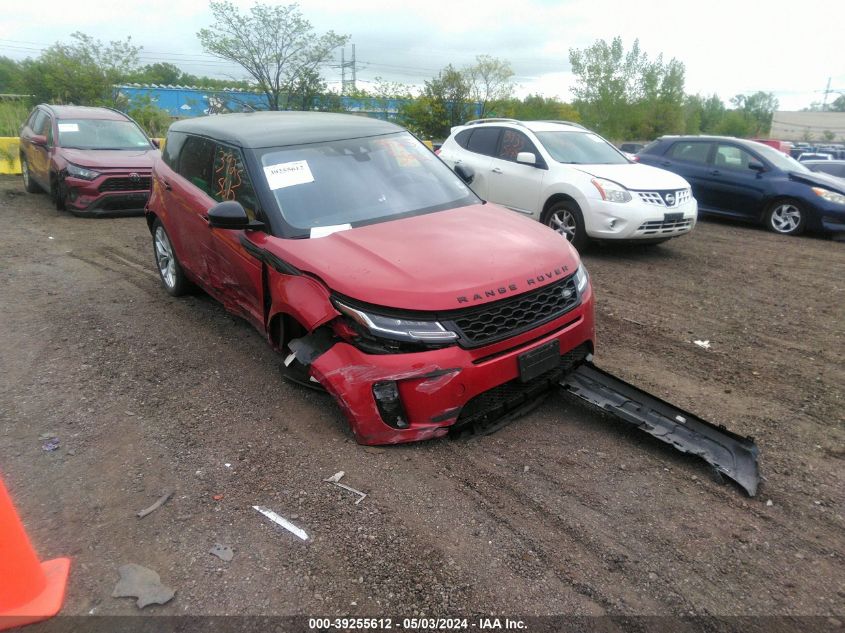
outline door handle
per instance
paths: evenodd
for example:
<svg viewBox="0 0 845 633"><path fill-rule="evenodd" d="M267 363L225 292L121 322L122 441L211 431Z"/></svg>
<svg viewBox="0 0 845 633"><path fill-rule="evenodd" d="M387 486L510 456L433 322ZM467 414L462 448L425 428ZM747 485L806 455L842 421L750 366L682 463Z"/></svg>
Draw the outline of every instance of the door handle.
<svg viewBox="0 0 845 633"><path fill-rule="evenodd" d="M170 184L166 179L162 178L161 181L163 186L165 190L169 191L173 190Z"/></svg>
<svg viewBox="0 0 845 633"><path fill-rule="evenodd" d="M210 228L210 221L208 215L200 215L200 219L204 221Z"/></svg>
<svg viewBox="0 0 845 633"><path fill-rule="evenodd" d="M721 173L720 170L716 169L714 169L709 172L710 175L718 175Z"/></svg>
<svg viewBox="0 0 845 633"><path fill-rule="evenodd" d="M661 165L663 166L667 166L671 165L671 162L669 161L661 161Z"/></svg>
<svg viewBox="0 0 845 633"><path fill-rule="evenodd" d="M499 174L503 173L501 169L497 167L490 170L494 173Z"/></svg>

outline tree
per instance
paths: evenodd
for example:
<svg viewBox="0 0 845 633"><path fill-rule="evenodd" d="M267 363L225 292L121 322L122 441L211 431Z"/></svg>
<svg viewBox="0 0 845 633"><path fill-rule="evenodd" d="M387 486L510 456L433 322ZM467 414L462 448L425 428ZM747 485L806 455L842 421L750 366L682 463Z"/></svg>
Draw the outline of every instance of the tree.
<svg viewBox="0 0 845 633"><path fill-rule="evenodd" d="M845 112L845 95L841 95L833 101L829 107L829 111L840 112Z"/></svg>
<svg viewBox="0 0 845 633"><path fill-rule="evenodd" d="M214 25L199 31L198 38L205 51L215 56L238 64L254 79L259 90L266 94L270 110L286 109L287 95L311 80L321 65L328 61L333 51L347 42L350 37L330 31L318 36L295 4L284 6L273 6L257 3L246 14L242 14L230 1L211 1L210 6L214 19Z"/></svg>
<svg viewBox="0 0 845 633"><path fill-rule="evenodd" d="M44 51L37 60L28 59L22 62L25 89L38 100L58 103L84 105L116 105L116 94L113 87L138 68L138 57L141 47L133 45L129 36L125 41L112 41L106 44L80 32L75 32L71 35L72 43L57 43Z"/></svg>
<svg viewBox="0 0 845 633"><path fill-rule="evenodd" d="M550 98L539 95L530 94L521 100L512 98L500 103L497 108L502 116L523 120L562 120L576 122L580 121L580 115L574 107L555 98Z"/></svg>
<svg viewBox="0 0 845 633"><path fill-rule="evenodd" d="M822 133L822 137L824 141L829 142L830 142L834 141L836 134L830 130L824 130Z"/></svg>
<svg viewBox="0 0 845 633"><path fill-rule="evenodd" d="M513 91L513 86L511 79L514 74L509 62L485 55L478 55L476 59L476 63L466 68L463 72L465 78L470 88L470 95L473 100L480 104L479 119L488 116L492 108L498 103L510 97Z"/></svg>
<svg viewBox="0 0 845 633"><path fill-rule="evenodd" d="M0 93L5 94L20 94L23 89L23 74L19 63L5 56L0 56Z"/></svg>
<svg viewBox="0 0 845 633"><path fill-rule="evenodd" d="M184 74L182 70L173 64L164 62L145 65L141 70L128 79L136 83L166 85L177 85L186 83L183 79Z"/></svg>
<svg viewBox="0 0 845 633"><path fill-rule="evenodd" d="M770 130L774 112L777 110L778 102L773 93L768 93L759 91L749 96L740 94L735 96L731 101L746 117L749 123L749 135L758 136L767 136Z"/></svg>
<svg viewBox="0 0 845 633"><path fill-rule="evenodd" d="M444 139L449 135L451 127L462 124L474 114L471 99L471 86L462 72L456 69L450 64L438 73L436 77L426 81L421 96L400 108L400 118L404 124L417 134L427 138Z"/></svg>
<svg viewBox="0 0 845 633"><path fill-rule="evenodd" d="M157 138L164 137L172 121L170 116L167 111L155 105L148 95L135 97L129 105L128 113L146 132L150 137Z"/></svg>
<svg viewBox="0 0 845 633"><path fill-rule="evenodd" d="M576 83L572 90L576 98L574 105L588 126L611 138L649 138L655 135L682 131L684 127L684 65L676 59L664 63L662 55L652 61L640 49L638 39L627 52L619 36L610 43L599 39L591 46L584 49L570 49L569 56Z"/></svg>

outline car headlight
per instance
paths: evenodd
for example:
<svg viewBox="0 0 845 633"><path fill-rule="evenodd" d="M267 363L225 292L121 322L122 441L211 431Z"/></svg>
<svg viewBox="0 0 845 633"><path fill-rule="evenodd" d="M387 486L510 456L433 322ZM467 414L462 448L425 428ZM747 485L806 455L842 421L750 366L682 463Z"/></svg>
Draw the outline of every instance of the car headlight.
<svg viewBox="0 0 845 633"><path fill-rule="evenodd" d="M632 197L630 192L621 185L612 181L601 178L594 178L590 180L598 190L603 200L620 203L625 203L631 201Z"/></svg>
<svg viewBox="0 0 845 633"><path fill-rule="evenodd" d="M845 205L845 195L826 189L818 187L813 187L812 190L815 194L821 197L825 200L833 203Z"/></svg>
<svg viewBox="0 0 845 633"><path fill-rule="evenodd" d="M375 336L393 340L410 342L447 343L458 339L457 333L446 329L438 321L412 320L386 316L353 308L335 300L334 304L340 311L368 330Z"/></svg>
<svg viewBox="0 0 845 633"><path fill-rule="evenodd" d="M67 173L74 177L86 180L93 180L100 176L100 172L89 169L70 163L68 163L66 169Z"/></svg>
<svg viewBox="0 0 845 633"><path fill-rule="evenodd" d="M588 283L589 277L588 273L584 265L582 263L576 271L574 279L575 281L576 289L579 295L582 295L586 288Z"/></svg>

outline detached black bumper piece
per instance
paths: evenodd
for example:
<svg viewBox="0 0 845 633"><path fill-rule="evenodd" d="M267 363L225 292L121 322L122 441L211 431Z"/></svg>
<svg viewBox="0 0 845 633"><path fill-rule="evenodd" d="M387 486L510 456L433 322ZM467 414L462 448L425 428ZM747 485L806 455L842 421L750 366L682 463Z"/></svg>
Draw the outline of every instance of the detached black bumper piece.
<svg viewBox="0 0 845 633"><path fill-rule="evenodd" d="M733 433L722 426L717 426L641 390L601 370L590 363L584 363L563 377L559 383L565 391L583 401L635 426L658 439L672 445L681 452L693 454L705 460L718 471L736 482L752 497L756 494L759 478L757 459L759 451L752 438L746 438Z"/></svg>

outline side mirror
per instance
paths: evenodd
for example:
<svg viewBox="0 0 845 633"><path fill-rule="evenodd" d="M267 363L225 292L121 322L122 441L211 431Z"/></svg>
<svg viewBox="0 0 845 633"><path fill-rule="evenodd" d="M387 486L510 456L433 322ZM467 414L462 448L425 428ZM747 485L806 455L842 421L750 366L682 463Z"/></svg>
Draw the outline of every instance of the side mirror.
<svg viewBox="0 0 845 633"><path fill-rule="evenodd" d="M763 172L766 170L764 165L761 163L756 161L752 161L747 164L748 169L755 171L759 173Z"/></svg>
<svg viewBox="0 0 845 633"><path fill-rule="evenodd" d="M519 152L516 157L516 162L518 163L530 165L535 166L537 161L534 152Z"/></svg>
<svg viewBox="0 0 845 633"><path fill-rule="evenodd" d="M31 144L39 146L47 146L47 137L43 135L34 135L30 137Z"/></svg>
<svg viewBox="0 0 845 633"><path fill-rule="evenodd" d="M242 205L236 201L224 201L217 204L210 209L208 213L209 226L213 228L236 230L242 230L259 228L263 224L250 222L250 221Z"/></svg>
<svg viewBox="0 0 845 633"><path fill-rule="evenodd" d="M474 179L475 174L473 169L470 167L460 163L459 163L454 166L454 171L465 184L470 185Z"/></svg>
<svg viewBox="0 0 845 633"><path fill-rule="evenodd" d="M153 139L150 139L153 146L156 148L160 149L161 143L160 145L160 140L156 138L151 138Z"/></svg>

